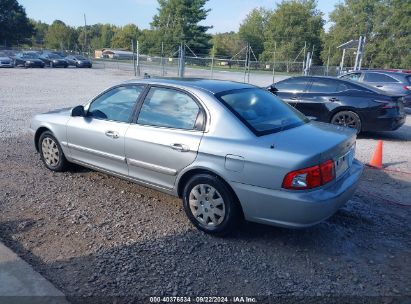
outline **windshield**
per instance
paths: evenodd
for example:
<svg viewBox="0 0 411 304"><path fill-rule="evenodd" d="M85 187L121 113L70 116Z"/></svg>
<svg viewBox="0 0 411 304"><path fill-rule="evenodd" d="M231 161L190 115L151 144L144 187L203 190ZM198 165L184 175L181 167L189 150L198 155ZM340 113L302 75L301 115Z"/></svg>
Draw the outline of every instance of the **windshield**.
<svg viewBox="0 0 411 304"><path fill-rule="evenodd" d="M82 56L75 56L76 59L81 60L86 60L86 58Z"/></svg>
<svg viewBox="0 0 411 304"><path fill-rule="evenodd" d="M264 135L299 126L309 121L304 115L287 104L273 94L263 89L251 88L253 89L242 89L223 92L217 95L218 98L257 135Z"/></svg>

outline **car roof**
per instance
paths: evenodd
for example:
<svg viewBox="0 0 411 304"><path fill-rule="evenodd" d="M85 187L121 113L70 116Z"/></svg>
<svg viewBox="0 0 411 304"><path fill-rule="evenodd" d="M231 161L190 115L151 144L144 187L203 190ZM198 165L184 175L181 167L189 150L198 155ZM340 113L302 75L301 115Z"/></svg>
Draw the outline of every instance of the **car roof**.
<svg viewBox="0 0 411 304"><path fill-rule="evenodd" d="M230 90L242 89L249 88L256 88L256 86L239 82L219 80L214 80L199 78L167 78L155 77L157 78L139 79L135 79L124 82L129 84L132 83L140 84L141 83L173 86L174 87L182 87L198 89L209 92L215 94Z"/></svg>
<svg viewBox="0 0 411 304"><path fill-rule="evenodd" d="M397 79L398 80L402 79L403 77L407 77L407 78L411 75L408 73L406 73L394 71L376 70L361 70L359 71L354 71L341 75L342 76L360 72L363 73L374 73L385 74Z"/></svg>

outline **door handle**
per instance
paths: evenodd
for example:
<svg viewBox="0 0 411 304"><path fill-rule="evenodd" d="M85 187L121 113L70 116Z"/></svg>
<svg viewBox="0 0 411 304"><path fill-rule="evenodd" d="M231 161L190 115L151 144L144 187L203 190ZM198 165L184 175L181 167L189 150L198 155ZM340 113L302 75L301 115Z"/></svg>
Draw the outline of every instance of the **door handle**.
<svg viewBox="0 0 411 304"><path fill-rule="evenodd" d="M384 86L383 85L378 85L375 87L379 88Z"/></svg>
<svg viewBox="0 0 411 304"><path fill-rule="evenodd" d="M298 99L297 96L293 96L289 99L293 100L297 100Z"/></svg>
<svg viewBox="0 0 411 304"><path fill-rule="evenodd" d="M333 97L329 99L329 101L334 102L339 101L339 99L334 97Z"/></svg>
<svg viewBox="0 0 411 304"><path fill-rule="evenodd" d="M182 152L189 152L190 150L189 146L183 144L175 143L174 144L170 144L170 147L174 150Z"/></svg>
<svg viewBox="0 0 411 304"><path fill-rule="evenodd" d="M114 139L120 138L119 137L119 133L115 131L113 131L109 130L105 132L105 135Z"/></svg>

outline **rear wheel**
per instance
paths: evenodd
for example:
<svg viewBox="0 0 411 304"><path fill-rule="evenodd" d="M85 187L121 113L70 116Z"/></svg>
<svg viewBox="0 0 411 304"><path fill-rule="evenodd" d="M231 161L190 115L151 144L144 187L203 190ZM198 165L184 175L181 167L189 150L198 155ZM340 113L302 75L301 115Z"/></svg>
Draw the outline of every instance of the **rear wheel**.
<svg viewBox="0 0 411 304"><path fill-rule="evenodd" d="M43 162L47 168L53 171L63 171L68 167L68 162L65 157L60 145L56 139L50 131L46 131L41 134L38 144L40 154Z"/></svg>
<svg viewBox="0 0 411 304"><path fill-rule="evenodd" d="M341 125L352 128L356 129L358 135L361 131L361 120L359 116L355 112L351 111L341 111L337 113L332 117L331 122L332 124Z"/></svg>
<svg viewBox="0 0 411 304"><path fill-rule="evenodd" d="M217 177L207 174L200 174L194 176L189 180L184 189L183 196L184 208L187 215L190 220L198 229L210 234L222 236L232 232L237 226L241 219L241 212L239 204L235 198L235 196L225 183Z"/></svg>

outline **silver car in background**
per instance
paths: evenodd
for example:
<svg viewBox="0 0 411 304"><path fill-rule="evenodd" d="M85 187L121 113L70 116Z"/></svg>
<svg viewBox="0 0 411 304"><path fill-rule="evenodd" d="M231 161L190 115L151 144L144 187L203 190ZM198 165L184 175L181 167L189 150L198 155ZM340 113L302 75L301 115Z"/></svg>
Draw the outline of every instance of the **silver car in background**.
<svg viewBox="0 0 411 304"><path fill-rule="evenodd" d="M361 71L356 71L345 74L339 77L339 78L351 80L361 82L367 84L376 88L382 91L391 95L398 96L403 96L403 99L405 106L410 107L411 105L411 74L396 72L389 71L367 70L363 70Z"/></svg>
<svg viewBox="0 0 411 304"><path fill-rule="evenodd" d="M182 198L186 215L196 227L207 233L221 235L233 230L242 218L255 222L286 227L306 227L318 223L334 214L353 194L363 169L362 164L354 159L356 134L352 129L308 120L305 116L266 90L242 83L197 79L146 79L126 82L108 89L83 106L36 115L31 123L35 146L47 168L54 171L62 171L71 162L114 175Z"/></svg>

